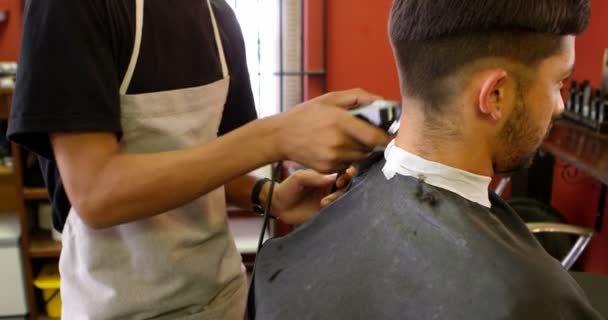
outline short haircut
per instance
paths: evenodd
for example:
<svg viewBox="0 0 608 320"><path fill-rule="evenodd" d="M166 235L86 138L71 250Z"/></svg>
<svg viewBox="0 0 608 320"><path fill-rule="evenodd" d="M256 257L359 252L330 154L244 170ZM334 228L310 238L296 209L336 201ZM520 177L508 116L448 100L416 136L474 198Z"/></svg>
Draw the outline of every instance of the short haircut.
<svg viewBox="0 0 608 320"><path fill-rule="evenodd" d="M563 35L580 34L587 28L590 16L590 0L394 0L391 12L389 27L390 38L400 75L402 95L421 99L429 111L440 110L440 106L450 94L443 83L445 79L464 67L482 59L493 58L503 58L525 66L533 67L561 50Z"/></svg>

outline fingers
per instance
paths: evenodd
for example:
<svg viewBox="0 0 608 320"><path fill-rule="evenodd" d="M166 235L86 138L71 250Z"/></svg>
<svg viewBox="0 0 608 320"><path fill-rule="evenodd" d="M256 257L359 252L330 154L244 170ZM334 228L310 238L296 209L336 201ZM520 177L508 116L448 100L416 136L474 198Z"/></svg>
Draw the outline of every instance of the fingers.
<svg viewBox="0 0 608 320"><path fill-rule="evenodd" d="M354 166L350 166L346 171L346 175L347 173L351 178L355 176L357 174L358 170Z"/></svg>
<svg viewBox="0 0 608 320"><path fill-rule="evenodd" d="M334 172L337 172L345 170L350 167L354 163L359 162L368 158L370 152L364 151L355 151L343 150L340 154L336 161L335 160ZM352 177L350 175L349 179Z"/></svg>
<svg viewBox="0 0 608 320"><path fill-rule="evenodd" d="M323 96L323 103L343 108L349 108L360 104L372 102L373 101L382 99L382 97L368 92L359 88L329 93Z"/></svg>
<svg viewBox="0 0 608 320"><path fill-rule="evenodd" d="M323 173L331 173L344 168L355 162L365 159L374 147L387 145L389 141L388 135L381 130L355 117L344 109L350 106L373 101L382 98L361 89L352 89L346 91L329 93L323 96L304 103L298 108L284 114L280 117L281 128L287 129L280 134L276 144L281 158L295 160Z"/></svg>
<svg viewBox="0 0 608 320"><path fill-rule="evenodd" d="M321 208L324 208L332 203L338 199L345 193L345 189L343 188L326 196L321 200L320 204Z"/></svg>
<svg viewBox="0 0 608 320"><path fill-rule="evenodd" d="M337 180L336 181L336 187L339 189L344 188L349 183L352 178L353 177L348 176L348 174L344 174L340 176L339 176Z"/></svg>
<svg viewBox="0 0 608 320"><path fill-rule="evenodd" d="M337 191L327 196L322 199L320 204L321 206L321 208L325 208L339 198L339 196L344 192L342 191Z"/></svg>
<svg viewBox="0 0 608 320"><path fill-rule="evenodd" d="M356 174L356 170L357 169L352 166L350 166L346 171L344 174L340 175L336 181L336 187L339 189L345 188Z"/></svg>
<svg viewBox="0 0 608 320"><path fill-rule="evenodd" d="M322 209L327 206L339 198L345 191L345 189L357 172L357 168L350 166L344 173L337 178L336 183L337 191L330 194L323 198L320 203Z"/></svg>
<svg viewBox="0 0 608 320"><path fill-rule="evenodd" d="M344 119L344 121L340 122L341 129L348 135L355 139L360 143L371 149L377 146L386 146L390 142L390 138L386 132L364 121L353 116L353 117Z"/></svg>
<svg viewBox="0 0 608 320"><path fill-rule="evenodd" d="M298 184L304 187L309 187L322 188L330 186L336 181L336 174L326 175L321 174L313 170L303 170L298 172L295 176L298 180Z"/></svg>

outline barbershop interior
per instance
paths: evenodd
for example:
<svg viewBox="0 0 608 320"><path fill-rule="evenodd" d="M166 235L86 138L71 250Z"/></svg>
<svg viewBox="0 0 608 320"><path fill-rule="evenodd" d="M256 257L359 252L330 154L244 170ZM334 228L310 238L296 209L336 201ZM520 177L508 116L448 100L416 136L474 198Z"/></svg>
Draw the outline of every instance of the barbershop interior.
<svg viewBox="0 0 608 320"><path fill-rule="evenodd" d="M453 319L608 319L608 0L179 0L0 0L0 319Z"/></svg>

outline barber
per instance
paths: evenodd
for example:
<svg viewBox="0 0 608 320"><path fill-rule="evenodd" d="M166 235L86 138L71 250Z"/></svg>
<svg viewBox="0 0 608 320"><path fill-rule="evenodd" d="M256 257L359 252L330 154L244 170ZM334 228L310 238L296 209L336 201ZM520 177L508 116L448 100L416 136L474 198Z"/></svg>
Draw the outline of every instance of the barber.
<svg viewBox="0 0 608 320"><path fill-rule="evenodd" d="M256 179L245 174L261 166L289 158L324 173L334 172L363 157L375 146L385 144L389 138L382 132L349 115L346 108L379 98L360 89L326 94L276 116L257 120L246 64L244 44L236 18L228 5L222 0L153 1L57 0L49 1L27 1L19 69L8 134L11 139L38 154L53 205L54 226L63 232L63 248L60 260L63 319L242 319L247 285L241 259L227 225L226 202L249 208ZM338 195L323 192L336 178L308 170L290 178L276 187L273 213L286 222L300 223ZM253 198L265 204L269 185L259 183Z"/></svg>

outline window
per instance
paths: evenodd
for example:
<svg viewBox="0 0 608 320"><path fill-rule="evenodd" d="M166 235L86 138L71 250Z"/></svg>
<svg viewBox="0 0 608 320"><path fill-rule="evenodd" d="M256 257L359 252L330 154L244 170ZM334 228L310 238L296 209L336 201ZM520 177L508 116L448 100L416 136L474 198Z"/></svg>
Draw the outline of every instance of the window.
<svg viewBox="0 0 608 320"><path fill-rule="evenodd" d="M302 63L302 0L226 0L235 12L241 26L246 47L247 61L257 110L260 117L268 116L286 110L302 101L302 81L301 76L292 74L300 71Z"/></svg>

